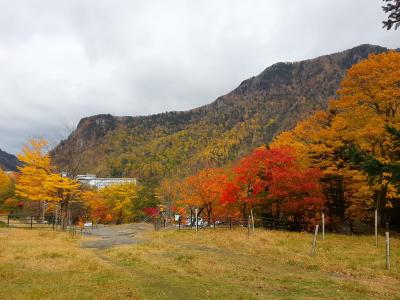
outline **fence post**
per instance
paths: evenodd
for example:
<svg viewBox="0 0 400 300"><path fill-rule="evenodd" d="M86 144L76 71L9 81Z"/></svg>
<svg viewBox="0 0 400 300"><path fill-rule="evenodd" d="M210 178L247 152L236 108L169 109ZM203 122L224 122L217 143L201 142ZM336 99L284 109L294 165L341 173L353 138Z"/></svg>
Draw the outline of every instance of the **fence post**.
<svg viewBox="0 0 400 300"><path fill-rule="evenodd" d="M325 222L324 213L322 213L322 240L324 240L325 234Z"/></svg>
<svg viewBox="0 0 400 300"><path fill-rule="evenodd" d="M56 207L56 218L55 216L56 221L55 224L56 222L55 227L56 231L59 229L58 224L59 224L60 214L60 209L58 204Z"/></svg>
<svg viewBox="0 0 400 300"><path fill-rule="evenodd" d="M214 231L216 228L216 222L215 217L213 221Z"/></svg>
<svg viewBox="0 0 400 300"><path fill-rule="evenodd" d="M8 227L10 227L10 223L9 225L10 221L10 215L7 215L7 223Z"/></svg>
<svg viewBox="0 0 400 300"><path fill-rule="evenodd" d="M156 231L157 230L156 219L155 217L154 219L154 230Z"/></svg>
<svg viewBox="0 0 400 300"><path fill-rule="evenodd" d="M251 216L252 226L252 230L255 231L254 222L254 218L253 211L251 208Z"/></svg>
<svg viewBox="0 0 400 300"><path fill-rule="evenodd" d="M232 228L232 219L230 215L229 220L229 225L231 231Z"/></svg>
<svg viewBox="0 0 400 300"><path fill-rule="evenodd" d="M386 266L387 270L390 270L390 246L389 233L390 232L386 231Z"/></svg>
<svg viewBox="0 0 400 300"><path fill-rule="evenodd" d="M30 219L30 226L32 230L33 227L33 216L31 216Z"/></svg>
<svg viewBox="0 0 400 300"><path fill-rule="evenodd" d="M198 210L196 207L195 212L196 216L195 214L196 229L196 234L198 231Z"/></svg>
<svg viewBox="0 0 400 300"><path fill-rule="evenodd" d="M178 222L178 226L180 232L181 229L181 218L179 217Z"/></svg>
<svg viewBox="0 0 400 300"><path fill-rule="evenodd" d="M311 251L310 255L313 256L315 253L316 246L316 242L319 226L320 225L316 225L315 228L315 229L312 245Z"/></svg>
<svg viewBox="0 0 400 300"><path fill-rule="evenodd" d="M375 246L378 246L378 212L376 208L375 210L375 221L374 219L375 227Z"/></svg>
<svg viewBox="0 0 400 300"><path fill-rule="evenodd" d="M249 239L250 233L250 215L248 215L248 220L247 224L248 225L247 228L248 226L247 234Z"/></svg>

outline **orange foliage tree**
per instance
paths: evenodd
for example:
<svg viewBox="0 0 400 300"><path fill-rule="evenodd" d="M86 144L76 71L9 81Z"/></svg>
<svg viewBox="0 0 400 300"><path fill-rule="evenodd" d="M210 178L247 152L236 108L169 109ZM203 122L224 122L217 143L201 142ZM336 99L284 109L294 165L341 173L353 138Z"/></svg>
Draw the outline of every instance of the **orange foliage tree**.
<svg viewBox="0 0 400 300"><path fill-rule="evenodd" d="M383 166L396 164L400 160L398 144L394 142L393 137L386 129L388 127L400 129L400 53L390 51L379 55L372 55L349 69L341 84L337 99L331 101L327 112L318 112L306 120L299 123L292 131L283 133L275 139L270 147L278 147L284 145L290 145L295 147L297 152L301 154L305 163L318 167L323 171L325 179L332 184L343 187L343 193L339 190L333 193L337 195L343 194L345 217L351 222L356 219L365 220L371 218L371 209L377 209L381 217L388 213L388 208L393 207L393 202L400 198L396 185L391 178L392 174L381 169L375 176L371 176L349 160L348 153L349 146L355 147L364 153L373 157Z"/></svg>
<svg viewBox="0 0 400 300"><path fill-rule="evenodd" d="M112 219L111 211L104 198L100 192L96 190L87 190L82 193L81 197L87 209L87 219L91 220L95 223L109 223Z"/></svg>
<svg viewBox="0 0 400 300"><path fill-rule="evenodd" d="M183 184L182 191L182 199L181 203L187 205L191 211L191 215L193 215L194 209L198 208L198 215L204 213L208 220L208 224L211 224L212 214L215 207L220 205L220 200L227 177L225 173L222 169L208 168L200 171L196 174L186 179Z"/></svg>

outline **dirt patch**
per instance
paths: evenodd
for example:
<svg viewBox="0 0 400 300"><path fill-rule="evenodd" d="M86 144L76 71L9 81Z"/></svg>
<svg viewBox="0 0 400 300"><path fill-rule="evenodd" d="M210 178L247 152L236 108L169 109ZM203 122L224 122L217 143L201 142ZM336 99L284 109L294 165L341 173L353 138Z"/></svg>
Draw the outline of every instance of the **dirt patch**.
<svg viewBox="0 0 400 300"><path fill-rule="evenodd" d="M105 249L120 245L124 245L137 243L141 241L143 234L152 230L153 230L153 225L146 223L136 223L132 224L114 225L110 226L98 225L98 227L94 229L85 229L82 234L87 237L93 237L94 239L83 241L80 246L84 248Z"/></svg>

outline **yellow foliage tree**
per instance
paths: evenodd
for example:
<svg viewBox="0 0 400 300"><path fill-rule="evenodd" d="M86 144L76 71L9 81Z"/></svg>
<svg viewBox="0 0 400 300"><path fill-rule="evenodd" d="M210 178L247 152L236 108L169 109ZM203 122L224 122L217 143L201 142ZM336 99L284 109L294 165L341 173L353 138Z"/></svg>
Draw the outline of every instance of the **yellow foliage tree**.
<svg viewBox="0 0 400 300"><path fill-rule="evenodd" d="M43 185L47 177L51 172L50 157L45 149L48 144L46 140L42 139L37 140L31 139L28 145L24 145L22 149L22 153L18 155L18 159L22 162L22 166L18 168L21 174L19 177L16 187L16 192L19 197L33 201L42 201L48 199L47 191L44 189Z"/></svg>
<svg viewBox="0 0 400 300"><path fill-rule="evenodd" d="M59 174L52 171L51 160L46 148L48 144L46 140L42 139L37 140L31 139L28 145L24 145L22 149L22 153L18 155L18 159L22 162L22 166L18 168L20 173L16 187L16 194L21 198L32 201L45 201L59 203L61 207L61 218L63 229L66 226L68 209L71 202L79 192L79 183L67 177L63 177Z"/></svg>
<svg viewBox="0 0 400 300"><path fill-rule="evenodd" d="M161 181L161 182L159 186L156 191L158 196L161 201L161 204L165 206L166 208L167 215L170 219L171 218L173 205L180 197L181 189L181 182L176 178L166 178Z"/></svg>
<svg viewBox="0 0 400 300"><path fill-rule="evenodd" d="M104 198L107 204L111 209L113 214L113 219L119 224L125 221L129 221L133 216L134 213L133 208L133 203L137 197L139 188L136 184L132 183L113 185L104 188L99 191Z"/></svg>
<svg viewBox="0 0 400 300"><path fill-rule="evenodd" d="M339 99L331 101L330 106L337 118L342 118L346 130L341 131L343 139L351 142L364 152L370 154L383 164L392 164L397 162L399 158L399 150L392 137L385 128L389 126L396 128L400 128L400 53L393 51L377 55L370 55L368 59L364 60L350 69L341 84L341 88L338 92ZM390 199L396 199L400 198L396 188L391 182L389 173L382 172L379 176L372 181L370 187L373 193L377 208L382 214L390 204Z"/></svg>
<svg viewBox="0 0 400 300"><path fill-rule="evenodd" d="M13 188L13 183L10 177L0 168L0 204L2 204L5 199L11 196Z"/></svg>
<svg viewBox="0 0 400 300"><path fill-rule="evenodd" d="M67 225L68 220L68 213L70 206L73 201L78 199L80 193L79 188L80 186L78 182L67 177L63 177L59 174L55 173L50 173L45 179L43 183L43 187L46 193L45 199L46 201L59 203L60 207L62 228L64 229Z"/></svg>

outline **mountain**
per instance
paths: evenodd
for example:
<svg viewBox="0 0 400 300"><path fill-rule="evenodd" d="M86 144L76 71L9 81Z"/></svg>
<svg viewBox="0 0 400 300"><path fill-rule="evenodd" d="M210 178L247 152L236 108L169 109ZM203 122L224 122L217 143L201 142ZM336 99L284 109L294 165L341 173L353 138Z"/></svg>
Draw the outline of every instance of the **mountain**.
<svg viewBox="0 0 400 300"><path fill-rule="evenodd" d="M268 142L279 132L293 128L295 124L315 111L327 108L328 99L333 97L347 69L372 53L382 53L389 49L372 45L361 45L352 49L299 62L289 63L277 63L267 68L260 74L244 81L233 91L218 98L210 104L188 111L175 111L147 116L131 117L121 117L104 114L83 118L79 123L76 130L56 147L52 153L56 163L64 170L73 173L89 172L109 176L130 176L142 179L155 179L176 174L186 175L206 166L222 166L249 152L252 148Z"/></svg>
<svg viewBox="0 0 400 300"><path fill-rule="evenodd" d="M15 171L17 170L17 166L21 164L20 163L17 158L17 157L4 151L3 152L0 148L0 168L7 171Z"/></svg>

